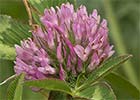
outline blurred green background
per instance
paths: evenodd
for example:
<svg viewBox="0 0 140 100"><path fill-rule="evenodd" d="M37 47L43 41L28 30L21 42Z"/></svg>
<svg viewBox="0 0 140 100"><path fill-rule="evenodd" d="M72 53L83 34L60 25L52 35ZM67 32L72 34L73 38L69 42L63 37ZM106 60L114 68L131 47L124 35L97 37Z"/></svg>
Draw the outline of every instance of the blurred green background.
<svg viewBox="0 0 140 100"><path fill-rule="evenodd" d="M133 55L133 58L116 70L120 74L140 89L139 87L140 81L140 54L140 0L78 0L78 5L82 5L81 4L86 6L89 13L90 12L91 13L93 9L97 9L102 18L104 18L108 19L109 27L110 30L109 35L111 43L114 45L116 51L116 55L124 54L128 53ZM22 0L0 0L0 14L4 14L9 15L18 20L22 21L23 23L27 23L28 19L26 11L24 6ZM11 75L14 74L13 67L13 62L2 60L0 60L0 82ZM24 92L23 100L41 100L42 96L32 92L31 90L25 87ZM6 94L6 89L8 85L6 84L2 87L0 87L0 100L5 100ZM11 66L7 66L8 64L6 63L10 63Z"/></svg>

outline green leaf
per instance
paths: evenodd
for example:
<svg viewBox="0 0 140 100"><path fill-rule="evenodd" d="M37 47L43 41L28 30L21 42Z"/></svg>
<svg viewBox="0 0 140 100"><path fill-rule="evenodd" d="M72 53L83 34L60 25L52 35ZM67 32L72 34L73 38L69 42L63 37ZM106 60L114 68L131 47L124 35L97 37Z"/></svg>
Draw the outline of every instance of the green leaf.
<svg viewBox="0 0 140 100"><path fill-rule="evenodd" d="M70 88L67 84L67 83L61 80L52 78L47 78L49 79L40 80L36 80L28 81L24 83L26 86L34 87L41 88L49 90L58 91L64 92L69 94L72 95L72 92Z"/></svg>
<svg viewBox="0 0 140 100"><path fill-rule="evenodd" d="M113 91L109 85L105 82L100 82L102 83L98 83L91 86L88 86L86 89L82 90L81 91L76 93L76 98L84 98L90 100L116 100L116 97Z"/></svg>
<svg viewBox="0 0 140 100"><path fill-rule="evenodd" d="M7 94L7 99L10 100L22 100L22 95L23 85L20 83L23 83L24 78L24 74L22 74L15 79L15 80L10 83Z"/></svg>
<svg viewBox="0 0 140 100"><path fill-rule="evenodd" d="M15 50L14 48L7 45L1 44L0 42L0 59L13 60L14 60L16 55Z"/></svg>
<svg viewBox="0 0 140 100"><path fill-rule="evenodd" d="M115 57L114 58L107 60L109 61L106 61L100 66L91 73L84 84L79 87L79 88L83 88L84 86L84 88L88 86L88 85L93 83L104 77L114 69L121 64L127 60L131 57L133 56L131 55L123 55L125 56L121 56Z"/></svg>
<svg viewBox="0 0 140 100"><path fill-rule="evenodd" d="M31 36L31 33L29 33L29 26L21 23L12 19L10 16L4 15L0 15L0 29L1 27L0 32L0 43L3 43L9 45L9 46L13 46L15 44L19 44L21 40L22 40Z"/></svg>
<svg viewBox="0 0 140 100"><path fill-rule="evenodd" d="M139 100L140 98L140 91L128 81L123 78L120 76L114 73L111 73L105 77L105 80L109 82L112 87L116 95L118 100Z"/></svg>

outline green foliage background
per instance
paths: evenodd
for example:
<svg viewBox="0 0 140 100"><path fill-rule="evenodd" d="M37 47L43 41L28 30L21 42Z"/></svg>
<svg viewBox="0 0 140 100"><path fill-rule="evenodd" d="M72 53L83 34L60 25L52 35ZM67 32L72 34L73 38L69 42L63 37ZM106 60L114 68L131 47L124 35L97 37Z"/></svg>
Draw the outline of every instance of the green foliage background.
<svg viewBox="0 0 140 100"><path fill-rule="evenodd" d="M138 76L140 76L140 28L140 0L78 0L78 5L82 4L86 6L88 11L92 12L93 9L97 9L102 18L107 18L109 22L110 30L109 34L111 42L114 46L116 50L116 55L121 54L128 53L133 55L133 58L126 64L119 68L116 72L119 72L122 76L127 78L133 84L138 86L138 82L140 85L140 80ZM0 0L0 14L4 14L9 15L18 20L20 20L24 23L28 23L28 19L26 11L24 6L22 2L22 0ZM14 64L10 61L0 60L0 82L11 75L14 74L13 68ZM42 96L32 92L29 88L24 88L24 93L23 100L41 100ZM7 85L5 83L4 87L0 87L0 100L5 100L5 96ZM122 38L118 38L118 33L121 37ZM134 70L134 72L130 73L128 73L132 71L130 70ZM0 31L1 29L2 25L1 27L0 25ZM130 77L133 76L135 77Z"/></svg>

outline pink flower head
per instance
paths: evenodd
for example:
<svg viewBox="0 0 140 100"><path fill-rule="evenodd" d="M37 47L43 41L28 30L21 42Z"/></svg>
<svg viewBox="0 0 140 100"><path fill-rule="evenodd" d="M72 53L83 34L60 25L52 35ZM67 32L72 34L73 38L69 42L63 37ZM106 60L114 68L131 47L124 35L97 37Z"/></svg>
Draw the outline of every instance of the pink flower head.
<svg viewBox="0 0 140 100"><path fill-rule="evenodd" d="M93 10L93 13L88 15L87 11L85 6L80 6L75 12L73 5L68 3L64 4L62 4L61 7L56 7L56 9L52 7L49 9L45 9L44 14L40 19L44 26L43 28L42 28L38 26L33 32L33 39L30 39L22 42L20 46L16 46L17 58L16 56L15 67L15 72L18 73L24 72L27 73L27 79L37 79L49 77L50 75L54 77L58 77L63 80L67 79L68 75L66 74L70 73L76 76L84 70L85 71L92 71L97 67L105 60L110 57L111 57L114 52L112 49L114 47L110 45L108 41L108 33L107 22L104 18L100 24L100 17L98 14L97 10ZM87 65L86 67L84 66Z"/></svg>

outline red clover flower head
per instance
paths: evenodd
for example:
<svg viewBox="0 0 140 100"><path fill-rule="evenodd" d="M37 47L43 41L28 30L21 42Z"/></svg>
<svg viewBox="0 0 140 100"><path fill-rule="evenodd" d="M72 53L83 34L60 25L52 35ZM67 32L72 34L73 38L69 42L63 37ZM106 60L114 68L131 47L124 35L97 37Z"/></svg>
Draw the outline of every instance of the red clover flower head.
<svg viewBox="0 0 140 100"><path fill-rule="evenodd" d="M32 33L34 38L26 40L21 43L21 47L16 45L16 51L17 55L15 63L15 72L18 74L25 72L26 74L26 79L30 80L30 79L34 80L35 79L42 79L50 77L58 78L62 80L67 80L69 76L70 75L74 75L76 78L79 73L83 72L83 70L87 72L91 72L92 71L97 67L105 60L111 56L114 52L114 50L112 50L113 46L109 44L108 39L108 33L107 22L104 18L100 24L100 17L98 14L97 10L93 10L92 14L88 15L87 11L85 6L80 6L75 12L73 5L68 3L64 4L62 4L60 8L56 6L56 9L52 7L49 9L45 9L44 14L40 19L44 26L45 27L41 27L37 26L35 30L34 29Z"/></svg>

